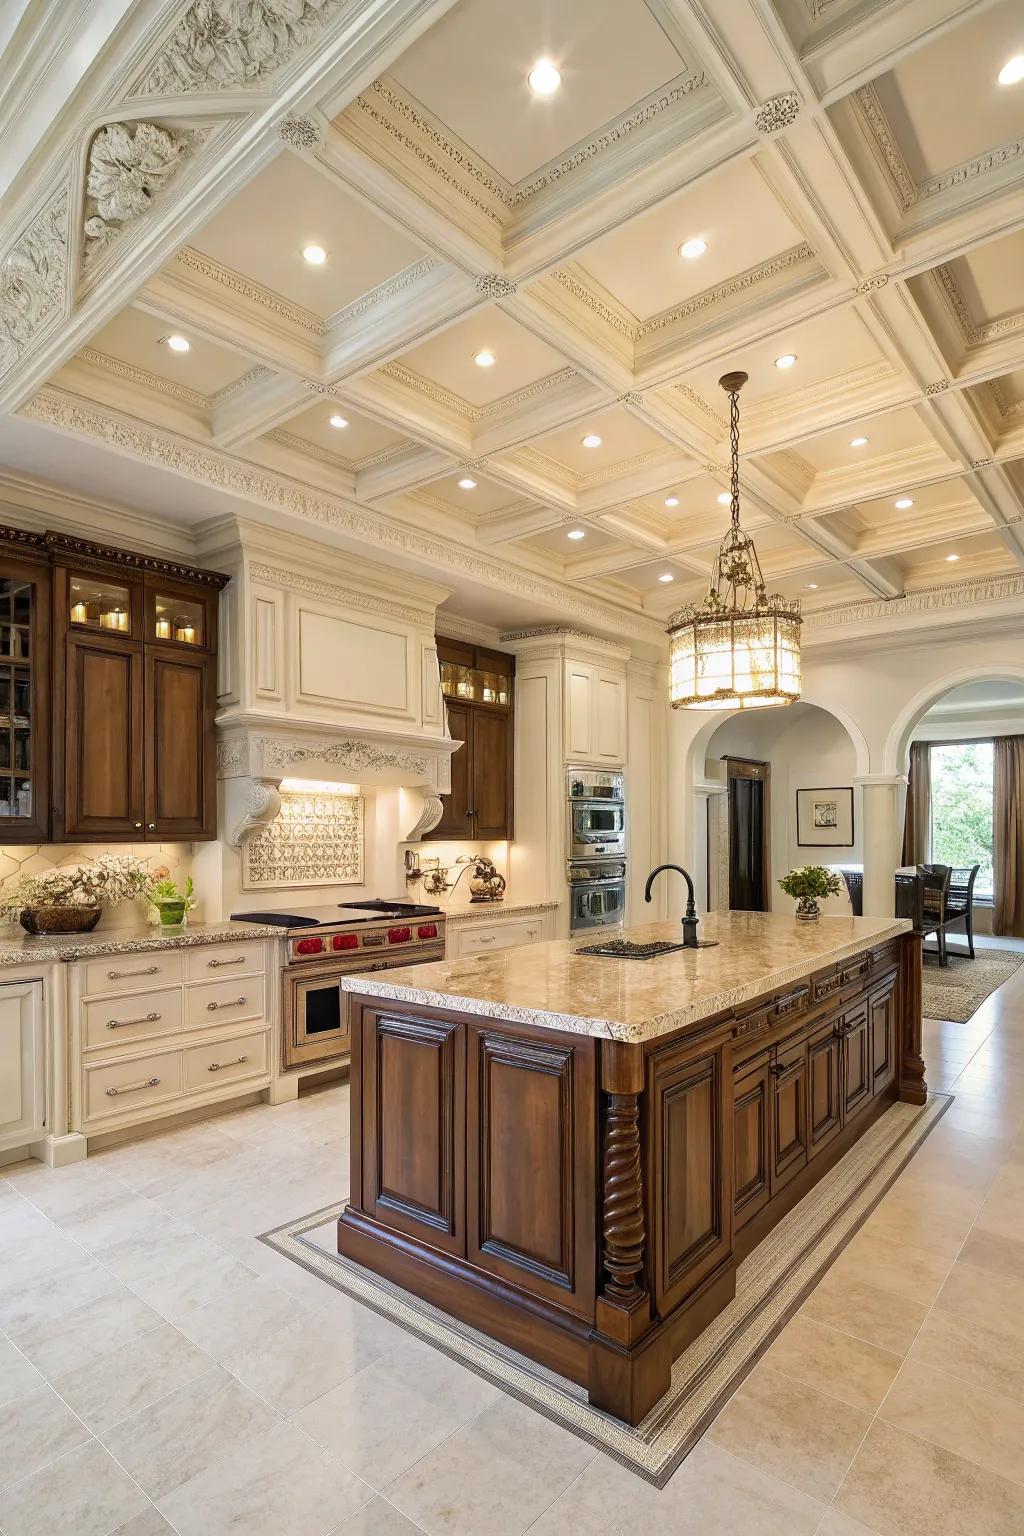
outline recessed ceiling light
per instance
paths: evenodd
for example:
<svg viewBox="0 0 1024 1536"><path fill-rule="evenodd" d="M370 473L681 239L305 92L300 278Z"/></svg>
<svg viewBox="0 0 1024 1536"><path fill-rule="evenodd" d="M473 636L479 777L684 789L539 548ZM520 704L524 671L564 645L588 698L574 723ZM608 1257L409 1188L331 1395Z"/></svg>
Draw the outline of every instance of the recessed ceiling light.
<svg viewBox="0 0 1024 1536"><path fill-rule="evenodd" d="M793 366L797 360L796 354L783 354L775 360L775 367L781 369L787 369Z"/></svg>
<svg viewBox="0 0 1024 1536"><path fill-rule="evenodd" d="M718 494L717 501L719 505L730 505L732 500L730 492L723 492Z"/></svg>
<svg viewBox="0 0 1024 1536"><path fill-rule="evenodd" d="M348 420L339 414L334 414L329 419L329 425L335 429L344 429L349 425Z"/></svg>
<svg viewBox="0 0 1024 1536"><path fill-rule="evenodd" d="M859 436L850 440L850 447L858 448L866 445L868 441L868 438L864 436Z"/></svg>
<svg viewBox="0 0 1024 1536"><path fill-rule="evenodd" d="M580 529L574 529L567 532L567 537L572 540L579 540L585 538L585 531Z"/></svg>
<svg viewBox="0 0 1024 1536"><path fill-rule="evenodd" d="M998 78L999 83L1003 85L1014 85L1024 80L1024 55L1017 55L1008 60L999 73Z"/></svg>
<svg viewBox="0 0 1024 1536"><path fill-rule="evenodd" d="M946 561L952 563L958 561L960 557L957 553L952 553L946 556Z"/></svg>
<svg viewBox="0 0 1024 1536"><path fill-rule="evenodd" d="M535 94L542 96L551 96L560 87L562 77L559 70L550 60L541 59L533 66L528 75L528 82Z"/></svg>
<svg viewBox="0 0 1024 1536"><path fill-rule="evenodd" d="M190 349L190 342L184 337L177 334L171 334L166 339L166 345L173 351L179 353L187 353Z"/></svg>
<svg viewBox="0 0 1024 1536"><path fill-rule="evenodd" d="M466 490L471 490L476 488L477 482L469 476L461 478L458 483L459 488Z"/></svg>
<svg viewBox="0 0 1024 1536"><path fill-rule="evenodd" d="M658 580L662 583L671 583L674 579L674 574L666 572L659 575Z"/></svg>
<svg viewBox="0 0 1024 1536"><path fill-rule="evenodd" d="M475 354L474 361L477 366L483 368L488 368L494 365L496 360L494 354L488 350L484 349Z"/></svg>
<svg viewBox="0 0 1024 1536"><path fill-rule="evenodd" d="M818 584L815 582L807 582L804 589L812 591L818 589Z"/></svg>
<svg viewBox="0 0 1024 1536"><path fill-rule="evenodd" d="M311 265L320 265L326 262L327 256L326 250L321 246L314 244L310 244L303 248L302 254L305 261Z"/></svg>
<svg viewBox="0 0 1024 1536"><path fill-rule="evenodd" d="M679 498L673 495L666 498L663 504L667 507L672 508L679 506Z"/></svg>
<svg viewBox="0 0 1024 1536"><path fill-rule="evenodd" d="M914 504L912 499L908 497L902 497L895 500L894 505L897 510L905 510L911 508Z"/></svg>
<svg viewBox="0 0 1024 1536"><path fill-rule="evenodd" d="M589 449L595 449L601 446L603 440L599 435L591 433L584 436L581 441L583 446Z"/></svg>
<svg viewBox="0 0 1024 1536"><path fill-rule="evenodd" d="M704 238L696 237L687 240L679 246L679 255L687 259L697 259L708 250L708 243Z"/></svg>

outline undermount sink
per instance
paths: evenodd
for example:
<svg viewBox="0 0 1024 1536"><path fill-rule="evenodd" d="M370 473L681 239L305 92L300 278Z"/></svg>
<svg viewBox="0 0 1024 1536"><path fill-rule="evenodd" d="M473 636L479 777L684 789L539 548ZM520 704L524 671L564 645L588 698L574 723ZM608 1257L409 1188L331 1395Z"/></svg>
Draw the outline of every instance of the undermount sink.
<svg viewBox="0 0 1024 1536"><path fill-rule="evenodd" d="M653 941L646 943L640 943L624 940L610 940L599 944L582 947L575 951L580 955L590 955L639 960L649 960L664 954L687 948L683 942Z"/></svg>

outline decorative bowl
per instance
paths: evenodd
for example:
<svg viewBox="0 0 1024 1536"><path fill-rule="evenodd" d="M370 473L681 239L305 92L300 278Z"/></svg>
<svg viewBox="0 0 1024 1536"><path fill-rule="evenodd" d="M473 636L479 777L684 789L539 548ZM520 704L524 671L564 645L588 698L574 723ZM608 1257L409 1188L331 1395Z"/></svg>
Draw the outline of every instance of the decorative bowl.
<svg viewBox="0 0 1024 1536"><path fill-rule="evenodd" d="M69 905L31 908L23 909L20 914L20 924L30 935L51 935L84 933L92 931L100 920L103 909L99 906L90 907Z"/></svg>

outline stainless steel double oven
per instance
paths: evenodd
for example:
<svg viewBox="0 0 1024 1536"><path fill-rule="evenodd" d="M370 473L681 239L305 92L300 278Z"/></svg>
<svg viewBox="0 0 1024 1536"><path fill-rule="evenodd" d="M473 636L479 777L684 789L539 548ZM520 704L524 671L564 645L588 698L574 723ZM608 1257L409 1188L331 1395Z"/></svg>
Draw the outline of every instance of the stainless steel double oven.
<svg viewBox="0 0 1024 1536"><path fill-rule="evenodd" d="M570 767L567 774L568 824L568 877L570 888L570 933L622 925L625 911L626 815L622 772Z"/></svg>

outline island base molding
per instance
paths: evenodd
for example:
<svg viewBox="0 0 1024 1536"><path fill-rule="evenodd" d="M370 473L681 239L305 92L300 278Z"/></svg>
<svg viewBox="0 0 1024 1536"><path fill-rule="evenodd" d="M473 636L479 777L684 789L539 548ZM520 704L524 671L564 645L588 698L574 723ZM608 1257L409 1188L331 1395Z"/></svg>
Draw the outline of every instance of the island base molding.
<svg viewBox="0 0 1024 1536"><path fill-rule="evenodd" d="M352 1196L337 1225L340 1253L586 1388L592 1404L631 1424L637 1424L669 1389L672 1364L734 1297L737 1264L898 1098L922 1103L926 1094L921 1056L920 941L908 934L830 965L729 1012L648 1041L629 1044L376 996L352 994Z"/></svg>

